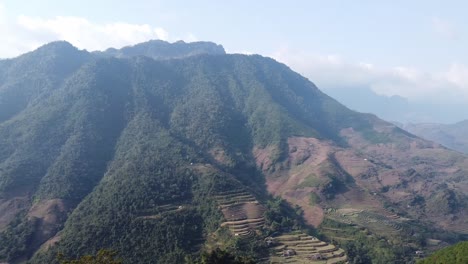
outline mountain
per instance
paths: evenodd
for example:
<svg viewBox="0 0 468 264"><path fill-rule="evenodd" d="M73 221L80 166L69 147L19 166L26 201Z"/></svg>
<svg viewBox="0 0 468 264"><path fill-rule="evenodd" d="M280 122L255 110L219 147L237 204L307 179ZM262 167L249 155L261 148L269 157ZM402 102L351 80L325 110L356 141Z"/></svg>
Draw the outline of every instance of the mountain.
<svg viewBox="0 0 468 264"><path fill-rule="evenodd" d="M423 138L437 142L449 148L459 151L463 153L468 154L468 119L454 124L447 124L425 123L411 123L401 126L406 130L410 132Z"/></svg>
<svg viewBox="0 0 468 264"><path fill-rule="evenodd" d="M313 83L272 59L256 55L225 54L218 50L190 55L185 50L198 49L200 43L184 43L182 51L156 57L160 42L149 42L133 56L131 52L115 51L114 55L81 51L65 42L55 42L14 59L0 61L0 113L5 113L0 120L0 260L12 263L58 263L57 255L70 260L112 249L126 263L195 263L225 255L243 257L262 262L281 262L286 261L339 263L344 261L387 263L412 261L416 249L432 250L467 237L468 157L419 138L372 115L354 112L320 91ZM177 50L182 43L166 44L171 49Z"/></svg>
<svg viewBox="0 0 468 264"><path fill-rule="evenodd" d="M468 118L465 109L467 104L450 102L446 103L436 103L420 101L413 101L397 95L392 96L380 95L375 92L369 87L360 87L351 86L347 87L323 87L324 92L336 99L348 107L359 112L372 113L385 120L403 123L454 123Z"/></svg>
<svg viewBox="0 0 468 264"><path fill-rule="evenodd" d="M192 56L204 54L225 54L224 48L220 45L210 42L198 42L186 43L183 41L178 41L173 43L169 43L161 40L150 40L150 41L138 44L133 46L129 46L119 49L110 48L103 52L96 52L96 54L120 58L126 58L138 56L146 56L157 60L164 59L182 58Z"/></svg>

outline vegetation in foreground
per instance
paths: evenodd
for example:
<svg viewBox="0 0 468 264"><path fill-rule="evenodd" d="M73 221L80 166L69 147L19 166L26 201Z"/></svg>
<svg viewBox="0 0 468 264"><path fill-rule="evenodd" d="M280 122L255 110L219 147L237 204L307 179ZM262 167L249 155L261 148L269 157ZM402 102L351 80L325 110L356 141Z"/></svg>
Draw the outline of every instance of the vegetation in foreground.
<svg viewBox="0 0 468 264"><path fill-rule="evenodd" d="M463 241L465 242L460 242L452 246L447 247L437 251L428 257L424 259L417 262L417 264L443 264L447 263L454 264L464 264L468 263L468 241Z"/></svg>

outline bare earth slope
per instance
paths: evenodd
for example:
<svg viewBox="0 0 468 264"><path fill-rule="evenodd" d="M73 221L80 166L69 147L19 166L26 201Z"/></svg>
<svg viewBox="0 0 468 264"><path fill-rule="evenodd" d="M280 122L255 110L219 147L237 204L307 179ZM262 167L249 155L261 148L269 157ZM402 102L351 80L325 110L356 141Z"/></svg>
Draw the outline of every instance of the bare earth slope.
<svg viewBox="0 0 468 264"><path fill-rule="evenodd" d="M338 146L332 142L303 137L292 137L288 139L289 153L284 163L261 167L267 176L268 191L281 196L293 204L301 205L306 221L315 226L319 226L326 217L343 223L361 225L379 233L399 232L401 228L417 220L430 226L468 235L468 214L466 207L468 188L468 158L454 151L449 150L442 146L413 136L388 123L377 121L372 129L379 132L371 137L365 133L356 131L352 128L342 129L341 134L347 141L347 147ZM268 149L256 149L257 165L268 164Z"/></svg>

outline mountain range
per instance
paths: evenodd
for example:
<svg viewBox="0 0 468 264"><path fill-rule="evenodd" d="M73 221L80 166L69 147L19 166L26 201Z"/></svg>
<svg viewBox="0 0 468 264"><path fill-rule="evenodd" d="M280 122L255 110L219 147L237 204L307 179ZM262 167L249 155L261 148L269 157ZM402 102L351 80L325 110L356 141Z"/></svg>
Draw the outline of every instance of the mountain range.
<svg viewBox="0 0 468 264"><path fill-rule="evenodd" d="M226 54L221 46L210 42L195 43L151 41L133 46L97 52L79 50L66 42L53 42L16 58L0 61L0 261L11 263L59 263L59 258L75 259L107 249L113 250L126 263L201 263L224 252L233 256L238 263L260 262L323 263L405 263L415 260L414 250L433 250L466 238L468 231L468 157L438 144L420 138L372 115L352 111L318 89L312 82L272 59L258 55Z"/></svg>
<svg viewBox="0 0 468 264"><path fill-rule="evenodd" d="M449 148L459 151L463 153L468 154L468 120L463 121L452 124L424 123L410 123L403 125L399 125L404 129L412 133L421 137L432 141L437 142Z"/></svg>
<svg viewBox="0 0 468 264"><path fill-rule="evenodd" d="M466 103L460 102L434 102L419 100L413 100L397 95L389 96L377 94L370 87L362 86L363 87L349 86L341 87L327 86L322 90L342 103L349 108L360 112L376 114L378 117L388 121L394 121L405 124L408 123L439 123L448 124L455 123L468 118L466 111Z"/></svg>

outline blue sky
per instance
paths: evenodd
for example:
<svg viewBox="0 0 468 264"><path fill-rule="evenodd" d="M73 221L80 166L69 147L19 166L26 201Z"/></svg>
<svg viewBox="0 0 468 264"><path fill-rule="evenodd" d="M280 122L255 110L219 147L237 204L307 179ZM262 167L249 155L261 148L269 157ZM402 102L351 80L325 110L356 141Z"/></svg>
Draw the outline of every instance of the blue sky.
<svg viewBox="0 0 468 264"><path fill-rule="evenodd" d="M404 65L421 67L429 69L440 69L457 60L468 61L468 52L464 52L467 43L466 12L468 5L465 1L454 2L446 1L246 1L208 1L204 0L192 1L88 1L8 0L3 2L11 19L20 15L50 19L59 16L71 16L85 18L96 24L122 22L132 24L147 24L151 26L164 28L170 35L171 39L186 38L188 34L193 34L197 39L210 40L223 44L227 49L235 51L249 51L262 54L271 53L280 48L287 47L327 54L339 54L351 60L362 60L386 66L397 66Z"/></svg>
<svg viewBox="0 0 468 264"><path fill-rule="evenodd" d="M321 87L329 89L360 86L367 86L377 93L390 96L399 95L414 101L429 101L444 104L452 102L468 104L468 19L468 1L332 1L210 1L206 0L190 1L94 1L0 0L0 34L7 37L0 45L0 57L12 57L53 40L64 39L78 47L91 50L128 45L156 38L172 41L183 39L187 41L208 40L222 44L228 52L257 53L282 61L312 80Z"/></svg>

